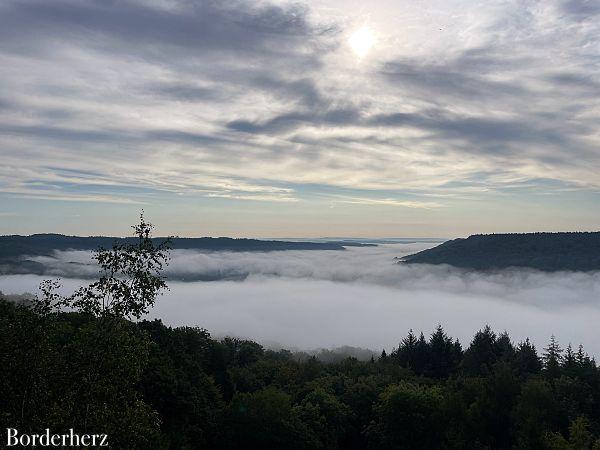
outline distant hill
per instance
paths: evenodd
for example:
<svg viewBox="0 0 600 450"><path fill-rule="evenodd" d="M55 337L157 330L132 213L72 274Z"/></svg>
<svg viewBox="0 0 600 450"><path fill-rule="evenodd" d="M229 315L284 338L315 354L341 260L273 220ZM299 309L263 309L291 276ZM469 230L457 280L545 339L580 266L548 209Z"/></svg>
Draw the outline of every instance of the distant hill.
<svg viewBox="0 0 600 450"><path fill-rule="evenodd" d="M44 265L28 258L42 256L52 256L54 251L78 250L89 251L94 250L100 247L109 248L116 242L135 242L135 238L65 236L60 234L36 234L28 236L13 235L5 236L0 236L0 274L42 274L46 271ZM317 242L264 240L220 237L216 238L205 237L199 238L177 238L171 238L172 250L189 249L204 251L263 252L297 250L343 250L347 247L371 246L374 244L365 244L358 242ZM167 238L155 238L155 242L162 242Z"/></svg>
<svg viewBox="0 0 600 450"><path fill-rule="evenodd" d="M91 237L69 236L58 234L36 234L28 236L13 235L7 236L0 236L0 258L24 255L38 256L45 255L51 255L54 250L93 250L99 247L109 248L116 242L135 242L135 238L99 237ZM176 237L171 239L172 249L195 249L209 251L271 251L294 250L343 250L345 245L357 245L357 243L323 242L301 242L220 237L216 238L207 237L195 238L184 238ZM154 238L154 242L163 242L166 238Z"/></svg>
<svg viewBox="0 0 600 450"><path fill-rule="evenodd" d="M480 270L489 270L513 267L524 267L547 271L593 271L600 270L600 232L562 232L556 233L495 234L483 235L473 235L465 239L455 239L429 249L404 257L400 261L405 263L446 264L458 267Z"/></svg>

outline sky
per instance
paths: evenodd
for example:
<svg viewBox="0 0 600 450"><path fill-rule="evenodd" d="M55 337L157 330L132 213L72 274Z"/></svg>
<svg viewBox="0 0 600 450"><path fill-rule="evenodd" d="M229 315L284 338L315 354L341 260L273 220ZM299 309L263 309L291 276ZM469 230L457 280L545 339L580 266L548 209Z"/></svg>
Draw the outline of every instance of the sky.
<svg viewBox="0 0 600 450"><path fill-rule="evenodd" d="M124 235L142 208L161 234L189 236L306 237L335 236L416 236L455 237L481 232L597 230L600 216L600 4L595 0L406 0L382 1L329 0L292 3L279 1L116 0L3 0L0 7L0 234L60 233Z"/></svg>

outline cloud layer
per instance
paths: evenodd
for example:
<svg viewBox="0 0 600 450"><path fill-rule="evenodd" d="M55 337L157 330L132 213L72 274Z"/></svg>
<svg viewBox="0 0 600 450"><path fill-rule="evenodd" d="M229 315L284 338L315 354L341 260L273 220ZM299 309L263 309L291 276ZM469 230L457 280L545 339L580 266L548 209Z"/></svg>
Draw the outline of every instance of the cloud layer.
<svg viewBox="0 0 600 450"><path fill-rule="evenodd" d="M543 347L551 334L555 334L561 343L584 344L591 353L600 356L600 346L596 343L597 324L600 319L600 273L547 273L519 270L508 270L485 274L438 266L394 264L393 258L424 248L424 244L397 244L371 248L354 248L347 251L294 251L263 253L217 253L175 252L169 271L177 275L204 274L205 278L223 278L212 282L169 282L171 291L159 300L151 315L174 325L200 325L217 335L230 334L256 339L268 343L277 342L288 347L311 348L349 345L390 350L410 328L428 333L439 323L466 345L476 330L488 323L499 331L508 330L515 340L531 337L538 347ZM41 278L32 276L2 276L0 280L0 290L10 294L34 290ZM59 254L52 263L57 271L64 270L66 261L85 261L83 252ZM66 292L84 282L76 279L64 279ZM75 266L81 275L91 274L93 267ZM78 275L71 264L71 276Z"/></svg>

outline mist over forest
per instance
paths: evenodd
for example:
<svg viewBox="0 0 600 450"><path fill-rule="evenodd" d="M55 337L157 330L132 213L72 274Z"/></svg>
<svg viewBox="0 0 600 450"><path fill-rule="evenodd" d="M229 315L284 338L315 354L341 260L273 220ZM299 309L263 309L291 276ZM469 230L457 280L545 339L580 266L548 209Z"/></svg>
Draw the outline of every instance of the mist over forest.
<svg viewBox="0 0 600 450"><path fill-rule="evenodd" d="M541 348L553 333L563 345L584 343L591 354L600 356L600 345L596 338L597 323L600 319L600 272L543 272L526 269L511 269L483 272L454 268L446 265L398 264L396 259L436 245L432 243L411 243L407 244L380 244L376 247L351 247L344 251L325 250L266 252L203 252L192 250L173 250L166 273L171 290L160 297L151 315L173 326L202 326L218 337L228 335L256 340L268 346L302 349L327 348L350 345L379 351L396 347L398 339L410 329L430 333L438 324L466 343L475 331L487 323L497 330L507 330L516 341L529 337ZM98 273L88 251L59 251L50 256L39 256L32 259L45 265L49 274L63 278L64 291L73 290ZM43 277L31 275L7 275L0 277L0 289L6 293L34 292Z"/></svg>

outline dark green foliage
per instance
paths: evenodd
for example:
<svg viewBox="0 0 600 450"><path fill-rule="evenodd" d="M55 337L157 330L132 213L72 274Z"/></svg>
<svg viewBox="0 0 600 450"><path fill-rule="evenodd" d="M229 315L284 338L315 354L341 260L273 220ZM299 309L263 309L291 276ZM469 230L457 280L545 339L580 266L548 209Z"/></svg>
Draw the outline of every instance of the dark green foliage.
<svg viewBox="0 0 600 450"><path fill-rule="evenodd" d="M488 325L476 333L469 347L465 352L463 360L463 369L466 374L473 376L481 376L489 373L492 366L500 357L501 353L501 348L498 344L496 335Z"/></svg>
<svg viewBox="0 0 600 450"><path fill-rule="evenodd" d="M560 368L562 360L562 353L563 351L558 344L553 334L549 343L545 350L544 354L542 355L543 367L544 373L547 378L552 379L557 378L560 374Z"/></svg>
<svg viewBox="0 0 600 450"><path fill-rule="evenodd" d="M160 275L167 253L165 243L155 247L150 235L152 228L141 216L139 225L133 227L137 236L135 244L115 245L112 250L101 249L96 253L101 269L100 279L66 297L58 294L59 283L45 280L40 287L42 296L32 299L30 306L12 304L2 299L0 338L3 373L0 396L4 401L1 417L4 425L16 427L22 432L41 432L45 428L52 428L54 432L65 432L72 428L84 433L100 430L111 436L110 444L115 448L153 448L161 445L160 416L144 401L137 386L148 364L150 344L147 334L127 318L140 316L152 306L159 291L167 286ZM74 313L61 312L64 307L70 308Z"/></svg>
<svg viewBox="0 0 600 450"><path fill-rule="evenodd" d="M64 300L64 304L82 312L99 317L112 316L138 319L152 307L158 294L167 287L165 279L160 275L168 261L169 239L156 245L151 236L153 226L145 221L141 214L139 224L133 227L138 240L133 243L115 243L110 250L101 248L94 253L94 257L100 268L100 276L99 280L81 288Z"/></svg>
<svg viewBox="0 0 600 450"><path fill-rule="evenodd" d="M445 430L443 416L443 392L441 388L436 386L431 387L404 382L388 386L381 395L379 401L374 408L376 419L366 430L371 448L395 449L434 448L442 442Z"/></svg>
<svg viewBox="0 0 600 450"><path fill-rule="evenodd" d="M527 449L542 449L546 448L545 439L547 433L558 430L558 405L552 391L552 387L547 381L536 378L533 378L526 381L521 387L521 391L518 402L515 409L516 433L517 444L520 448Z"/></svg>
<svg viewBox="0 0 600 450"><path fill-rule="evenodd" d="M526 267L546 271L570 270L575 271L594 271L600 269L600 232L564 232L558 233L491 234L487 235L472 235L465 239L456 239L403 258L402 261L409 263L436 264L447 264L458 267L480 270L489 270L513 267Z"/></svg>
<svg viewBox="0 0 600 450"><path fill-rule="evenodd" d="M411 369L415 374L422 375L438 379L446 378L455 373L460 363L462 356L462 348L460 344L457 340L453 341L445 332L439 324L430 337L429 342L426 341L422 332L418 340L411 329L407 336L401 342L398 348L392 353L392 357L402 366Z"/></svg>
<svg viewBox="0 0 600 450"><path fill-rule="evenodd" d="M535 346L527 339L519 344L514 354L513 363L518 372L523 375L537 374L541 371L542 365L537 353Z"/></svg>
<svg viewBox="0 0 600 450"><path fill-rule="evenodd" d="M114 449L239 449L254 448L277 449L374 449L569 448L589 448L600 434L600 375L595 363L580 347L577 352L567 349L550 377L548 363L558 344L554 339L546 352L544 370L534 347L527 339L514 349L507 334L496 335L488 326L478 332L465 351L438 326L429 340L410 332L397 349L378 361L349 358L331 364L285 351L272 352L251 341L228 338L216 342L204 329L188 327L169 328L157 320L134 323L121 318L104 318L78 313L42 314L0 299L0 363L3 370L0 380L0 427L12 426L31 432L49 427L56 430L101 430L110 434Z"/></svg>
<svg viewBox="0 0 600 450"><path fill-rule="evenodd" d="M168 287L162 273L164 267L168 264L170 243L167 239L156 246L151 236L153 225L146 222L142 214L138 225L133 226L136 237L135 243L115 243L110 250L100 248L94 252L94 258L99 264L99 279L86 286L81 287L67 297L57 293L60 285L57 281L47 280L41 283L40 290L42 295L32 300L32 310L39 315L47 316L67 308L101 319L108 325L116 318L139 318L153 306L157 296Z"/></svg>
<svg viewBox="0 0 600 450"><path fill-rule="evenodd" d="M506 362L500 361L490 369L490 374L478 383L480 390L468 409L468 424L471 434L477 435L477 440L481 445L491 448L509 448L514 437L512 434L513 426L512 412L515 406L517 397L519 393L519 385L512 367Z"/></svg>
<svg viewBox="0 0 600 450"><path fill-rule="evenodd" d="M152 448L161 439L158 414L144 401L136 386L147 364L149 340L135 325L123 319L113 318L108 321L74 313L42 316L24 307L0 299L0 362L2 369L0 385L0 428L3 432L8 426L31 433L50 428L58 432L66 432L71 428L86 432L100 430L112 436L111 444L116 448L133 449Z"/></svg>
<svg viewBox="0 0 600 450"><path fill-rule="evenodd" d="M225 367L214 363L213 358L214 348L219 345L213 341L205 330L187 327L174 329L166 327L159 321L139 323L139 327L146 332L152 341L148 363L140 381L140 389L146 402L160 413L165 440L171 448L187 448L208 447L215 435L220 413L223 407L223 401L218 387L215 383L215 378L226 379ZM210 374L221 375L221 377L214 377Z"/></svg>
<svg viewBox="0 0 600 450"><path fill-rule="evenodd" d="M433 378L440 379L448 378L451 374L455 373L462 356L462 350L458 341L454 342L444 331L440 324L431 336L429 342L429 365L427 375Z"/></svg>
<svg viewBox="0 0 600 450"><path fill-rule="evenodd" d="M249 448L264 449L295 449L318 448L319 444L317 437L302 419L300 409L293 406L291 396L276 388L270 387L251 393L236 394L225 411L223 427L223 438L221 443L225 448L240 449ZM312 424L312 418L308 421Z"/></svg>
<svg viewBox="0 0 600 450"><path fill-rule="evenodd" d="M306 395L302 400L298 408L300 417L319 440L318 448L334 448L338 447L338 443L342 442L349 432L351 421L353 415L350 407L341 401L334 394L327 392L323 387L317 387Z"/></svg>

